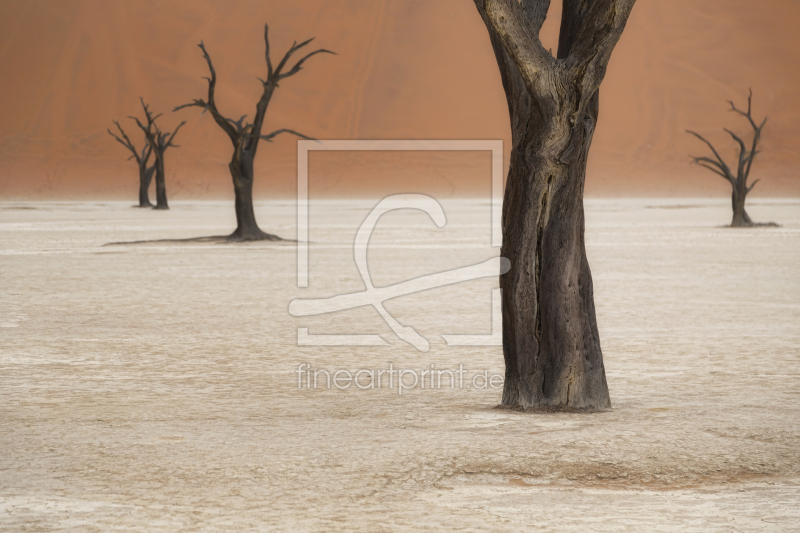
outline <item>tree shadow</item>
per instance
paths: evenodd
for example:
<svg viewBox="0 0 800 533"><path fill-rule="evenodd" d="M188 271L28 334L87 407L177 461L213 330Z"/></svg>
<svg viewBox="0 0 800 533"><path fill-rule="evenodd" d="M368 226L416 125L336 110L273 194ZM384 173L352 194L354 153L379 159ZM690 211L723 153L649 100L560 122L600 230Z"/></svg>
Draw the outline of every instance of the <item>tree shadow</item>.
<svg viewBox="0 0 800 533"><path fill-rule="evenodd" d="M206 236L190 238L176 239L155 239L131 241L123 241L106 243L101 246L120 246L131 245L154 244L204 243L228 244L233 243L256 242L264 241L273 242L297 243L296 239L285 239L279 236L262 232L264 236L259 236L259 238L249 238L243 239L234 234L230 235L214 236Z"/></svg>

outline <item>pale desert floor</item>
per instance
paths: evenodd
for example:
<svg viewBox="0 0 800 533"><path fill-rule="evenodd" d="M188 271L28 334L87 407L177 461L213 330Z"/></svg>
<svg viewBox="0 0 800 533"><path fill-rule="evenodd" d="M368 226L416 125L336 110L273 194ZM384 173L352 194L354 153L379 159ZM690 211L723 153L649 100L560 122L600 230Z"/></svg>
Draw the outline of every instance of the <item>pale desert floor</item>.
<svg viewBox="0 0 800 533"><path fill-rule="evenodd" d="M104 246L108 242L225 234L233 229L232 202L174 202L170 212L141 211L121 202L0 203L0 531L253 531L257 530L444 531L800 531L800 200L752 199L749 210L754 219L780 221L782 228L729 229L729 202L721 200L588 200L586 237L613 410L594 414L534 414L497 410L499 390L474 388L337 390L298 388L296 369L303 362L317 369L450 368L503 372L500 347L447 347L440 334L491 332L491 290L498 282L489 278L400 297L385 304L388 312L432 342L426 354L398 339L372 307L298 319L287 312L290 300L364 290L350 249L355 230L370 208L364 201L315 202L311 207L310 288L297 288L295 244L158 243ZM486 201L445 202L449 225L439 230L423 213L387 213L377 227L370 248L370 269L377 286L483 261L498 254L489 244L489 214ZM257 211L262 228L289 238L295 235L295 208L292 202L259 203ZM297 346L300 327L312 334L382 334L387 346Z"/></svg>

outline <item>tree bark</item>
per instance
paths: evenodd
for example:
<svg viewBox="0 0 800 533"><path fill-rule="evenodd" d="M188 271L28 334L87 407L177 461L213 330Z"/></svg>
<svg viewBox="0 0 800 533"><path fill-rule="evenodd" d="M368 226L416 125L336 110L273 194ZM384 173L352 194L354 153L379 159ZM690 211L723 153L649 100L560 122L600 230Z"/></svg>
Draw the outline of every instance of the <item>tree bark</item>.
<svg viewBox="0 0 800 533"><path fill-rule="evenodd" d="M611 407L595 314L592 279L585 250L583 196L587 158L596 122L599 99L596 92L590 108L584 116L583 127L576 130L570 140L571 152L567 157L558 157L565 140L553 137L554 130L562 130L569 121L570 109L554 107L546 111L547 121L536 111L514 121L512 157L505 193L503 216L503 245L500 254L511 261L511 270L500 279L503 292L503 342L506 371L502 403L507 406L600 409Z"/></svg>
<svg viewBox="0 0 800 533"><path fill-rule="evenodd" d="M153 207L153 205L149 199L149 189L153 176L155 170L155 166L148 167L145 160L144 164L139 165L140 178L139 199L139 207L145 208L146 207Z"/></svg>
<svg viewBox="0 0 800 533"><path fill-rule="evenodd" d="M747 190L741 190L741 187L734 187L732 194L732 202L733 216L731 224L732 227L747 227L755 225L747 213L745 209L745 203Z"/></svg>
<svg viewBox="0 0 800 533"><path fill-rule="evenodd" d="M597 0L592 3L564 0L558 58L553 58L537 38L549 7L549 0L474 0L487 27L507 97L512 133L512 151L504 198L502 255L510 260L511 268L500 280L503 298L503 350L506 367L502 404L509 407L584 410L611 408L595 313L591 273L585 251L583 197L587 159L598 116L600 87L610 55L624 28L634 0Z"/></svg>
<svg viewBox="0 0 800 533"><path fill-rule="evenodd" d="M163 150L159 149L154 150L156 158L155 169L156 193L156 204L154 208L158 210L168 210L169 208L167 198L165 179L165 170L163 154Z"/></svg>
<svg viewBox="0 0 800 533"><path fill-rule="evenodd" d="M276 236L263 232L258 226L254 213L252 192L253 186L253 159L245 154L241 155L236 152L229 166L233 182L235 199L235 210L237 221L237 228L228 238L232 241L273 240L280 240Z"/></svg>

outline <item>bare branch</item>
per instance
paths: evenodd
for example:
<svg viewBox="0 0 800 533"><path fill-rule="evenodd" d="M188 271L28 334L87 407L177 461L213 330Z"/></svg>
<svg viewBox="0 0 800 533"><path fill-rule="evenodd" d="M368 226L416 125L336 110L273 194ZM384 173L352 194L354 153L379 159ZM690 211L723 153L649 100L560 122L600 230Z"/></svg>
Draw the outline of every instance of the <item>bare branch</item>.
<svg viewBox="0 0 800 533"><path fill-rule="evenodd" d="M562 32L572 27L572 34L560 37L559 57L565 57L570 70L577 78L581 95L581 109L585 106L602 83L612 53L622 34L636 0L600 0L576 3L576 0L568 0L569 5L573 5L572 12L576 20L572 21L562 19Z"/></svg>
<svg viewBox="0 0 800 533"><path fill-rule="evenodd" d="M268 34L268 26L265 22L264 33L265 47L265 51L266 61L268 69L268 74L267 79L270 79L273 75L273 68L270 57L270 48ZM266 82L262 82L262 84Z"/></svg>
<svg viewBox="0 0 800 533"><path fill-rule="evenodd" d="M692 164L698 164L702 163L714 166L718 171L724 173L724 169L718 162L707 157L696 157L692 156Z"/></svg>
<svg viewBox="0 0 800 533"><path fill-rule="evenodd" d="M708 145L717 159L720 166L724 171L728 175L733 176L729 168L712 144L702 136L695 132L690 130L685 130L689 133L693 135Z"/></svg>
<svg viewBox="0 0 800 533"><path fill-rule="evenodd" d="M734 184L734 177L727 172L718 162L706 157L693 157L692 163L712 171L725 179L733 186Z"/></svg>
<svg viewBox="0 0 800 533"><path fill-rule="evenodd" d="M281 74L282 70L294 52L304 47L314 40L311 38L299 44L295 41L288 51L286 53L279 63L274 72L274 76L279 79Z"/></svg>
<svg viewBox="0 0 800 533"><path fill-rule="evenodd" d="M139 119L136 117L132 116L128 118L130 118L134 120L140 128L144 132L149 141L151 136L152 136L152 132L149 130L147 126L143 125Z"/></svg>
<svg viewBox="0 0 800 533"><path fill-rule="evenodd" d="M146 118L148 122L148 126L151 126L158 118L162 116L161 113L155 116L154 117L149 109L149 105L144 103L143 97L140 97L140 101L145 113Z"/></svg>
<svg viewBox="0 0 800 533"><path fill-rule="evenodd" d="M755 180L754 180L752 184L747 188L747 193L749 193L760 180L760 178Z"/></svg>
<svg viewBox="0 0 800 533"><path fill-rule="evenodd" d="M179 124L172 133L170 133L163 135L159 132L160 137L159 144L163 145L162 151L164 151L169 147L179 147L179 145L174 144L174 139L180 128L187 123L184 121Z"/></svg>
<svg viewBox="0 0 800 533"><path fill-rule="evenodd" d="M752 97L753 93L752 88L749 88L748 101L748 112L747 110L748 115L751 115L752 103Z"/></svg>
<svg viewBox="0 0 800 533"><path fill-rule="evenodd" d="M145 142L145 144L142 150L142 152L141 161L145 164L148 162L150 157L152 153L152 148L149 142Z"/></svg>
<svg viewBox="0 0 800 533"><path fill-rule="evenodd" d="M123 138L121 138L116 134L109 129L107 129L108 133L113 137L121 144L134 154L130 157L136 159L137 163L141 161L137 150L120 125L118 121L114 120L113 122L119 130Z"/></svg>
<svg viewBox="0 0 800 533"><path fill-rule="evenodd" d="M748 162L744 172L745 181L749 175L752 165L753 160L756 154L761 153L756 149L760 139L761 133L763 128L767 121L767 118L765 117L760 126L756 129L752 143L752 145Z"/></svg>
<svg viewBox="0 0 800 533"><path fill-rule="evenodd" d="M148 106L144 101L142 97L139 98L144 111L147 122L146 128L139 120L134 117L128 117L135 120L145 134L146 142L140 154L128 137L125 133L118 121L113 121L123 137L124 141L121 139L110 130L107 131L134 154L131 158L135 158L137 162L140 166L148 161L151 153L150 141L148 137L153 127L155 120L161 116L160 114L154 117Z"/></svg>
<svg viewBox="0 0 800 533"><path fill-rule="evenodd" d="M190 103L176 107L173 111L194 106L203 108L211 113L215 121L229 137L235 146L237 145L237 132L233 125L230 124L228 119L221 114L216 107L215 98L216 74L212 61L202 41L198 46L202 51L211 75L210 78L206 78L208 81L208 102L197 99Z"/></svg>
<svg viewBox="0 0 800 533"><path fill-rule="evenodd" d="M252 125L248 123L243 124L244 120L248 115L242 115L238 121L234 121L233 119L229 118L225 119L236 126L236 129L239 134L242 134L247 127Z"/></svg>
<svg viewBox="0 0 800 533"><path fill-rule="evenodd" d="M722 173L717 170L713 167L705 164L703 163L698 163L698 166L700 166L709 170L722 177L728 181L729 181L727 177Z"/></svg>
<svg viewBox="0 0 800 533"><path fill-rule="evenodd" d="M203 99L197 99L190 103L181 105L174 108L173 112L186 108L191 107L199 107L203 108L203 113L208 110L208 105Z"/></svg>
<svg viewBox="0 0 800 533"><path fill-rule="evenodd" d="M336 53L326 49L320 49L315 51L308 54L298 61L291 70L284 74L278 75L278 80L282 79L287 78L297 73L302 69L302 65L306 60L315 55L321 53L329 53L327 54L337 55Z"/></svg>
<svg viewBox="0 0 800 533"><path fill-rule="evenodd" d="M739 153L739 162L737 171L737 175L741 178L747 159L747 153L744 141L734 133L726 128L723 129L738 143L740 148Z"/></svg>
<svg viewBox="0 0 800 533"><path fill-rule="evenodd" d="M747 111L745 112L737 108L733 101L728 101L731 106L731 110L747 118L749 122L754 130L754 136L751 149L745 163L740 172L743 173L745 181L749 175L755 155L760 152L756 151L757 145L760 140L760 136L764 126L767 121L767 117L762 121L761 125L757 125L752 116L752 89L749 90L748 98Z"/></svg>
<svg viewBox="0 0 800 533"><path fill-rule="evenodd" d="M292 133L303 138L310 138L288 129L279 130L268 135L261 135L265 115L273 94L278 85L279 81L295 74L302 70L304 63L312 56L323 53L335 54L334 52L323 49L313 51L303 56L289 69L288 63L295 53L308 45L314 39L309 39L297 44L296 40L274 68L271 59L271 49L269 39L269 27L265 23L264 30L265 60L267 64L267 74L266 79L259 79L263 88L262 95L256 105L256 110L252 124L246 121L247 115L243 115L237 120L225 117L217 110L214 95L217 77L210 57L202 41L199 46L202 51L210 72L208 97L206 101L199 99L175 108L176 111L188 107L200 107L210 112L219 126L227 133L231 140L234 148L234 159L241 158L245 152L250 159L255 157L259 140L269 141L277 135L284 132Z"/></svg>
<svg viewBox="0 0 800 533"><path fill-rule="evenodd" d="M725 179L732 184L731 178L724 173L724 171L720 170L718 164L712 160L705 158L693 158L692 163L712 171Z"/></svg>
<svg viewBox="0 0 800 533"><path fill-rule="evenodd" d="M752 112L751 114L752 106L752 89L750 89L748 99L748 106L747 113L737 108L736 107L733 101L729 100L728 102L731 106L731 110L747 118L754 130L758 130L759 129L752 117Z"/></svg>
<svg viewBox="0 0 800 533"><path fill-rule="evenodd" d="M732 137L740 146L742 152L745 153L746 151L745 145L744 141L733 132L727 128L723 128L725 132L732 136Z"/></svg>
<svg viewBox="0 0 800 533"><path fill-rule="evenodd" d="M752 118L752 90L750 90L747 101L747 111L739 110L734 103L730 101L731 110L747 118L754 130L754 134L750 151L748 151L744 140L734 132L724 127L724 129L738 145L738 164L737 173L735 178L711 143L697 133L687 130L708 145L718 160L714 161L707 158L694 158L694 162L719 174L721 169L725 178L730 181L735 191L744 189L746 195L753 188L757 180L747 188L747 181L754 158L759 153L757 147L763 127L766 123L766 117L759 127Z"/></svg>
<svg viewBox="0 0 800 533"><path fill-rule="evenodd" d="M290 133L304 139L308 140L312 140L316 141L317 139L310 137L290 129L281 129L273 132L267 135L258 135L257 137L265 141L270 142L273 138L282 133Z"/></svg>
<svg viewBox="0 0 800 533"><path fill-rule="evenodd" d="M514 63L524 82L529 94L536 95L542 92L545 85L543 77L550 78L553 74L552 62L553 58L544 48L536 35L532 34L530 26L525 12L517 0L475 0L476 5L490 32L496 36L502 44L504 49Z"/></svg>

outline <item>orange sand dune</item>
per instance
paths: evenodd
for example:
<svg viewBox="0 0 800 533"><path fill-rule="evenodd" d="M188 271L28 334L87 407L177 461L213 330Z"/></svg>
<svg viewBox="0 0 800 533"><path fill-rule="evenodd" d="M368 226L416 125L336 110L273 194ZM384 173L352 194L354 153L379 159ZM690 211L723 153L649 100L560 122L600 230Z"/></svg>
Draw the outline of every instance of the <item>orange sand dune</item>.
<svg viewBox="0 0 800 533"><path fill-rule="evenodd" d="M206 67L196 44L203 38L218 70L218 107L232 118L252 112L261 87L255 77L264 75L263 22L270 22L273 59L283 53L294 39L317 38L314 44L337 51L338 56L314 56L300 74L284 81L269 110L266 130L289 127L322 139L412 138L485 139L510 138L505 100L486 32L470 0L305 0L301 2L182 0L109 1L105 0L6 0L0 6L0 191L3 198L136 197L136 170L124 150L104 132L116 117L136 131L126 116L137 113L140 94L166 116L159 120L168 128L187 120L178 140L182 147L167 154L167 180L171 199L232 195L228 174L229 142L209 116L194 108L171 114L172 107L205 96ZM640 0L615 55L602 90L601 119L591 156L587 192L594 195L727 195L727 186L720 178L688 164L688 153L704 154L704 147L683 132L689 127L708 134L733 157L733 147L722 126L748 134L746 121L726 111L727 98L742 103L748 87L754 88L756 115L771 117L752 176L764 178L755 191L771 195L800 194L800 100L797 89L800 78L800 3L793 0L669 0ZM488 155L412 154L392 159L352 154L311 160L311 195L369 195L405 189L446 195L472 195L488 193ZM296 140L287 136L262 147L257 164L257 194L262 197L295 194ZM554 8L543 38L549 47L556 41L557 14Z"/></svg>

